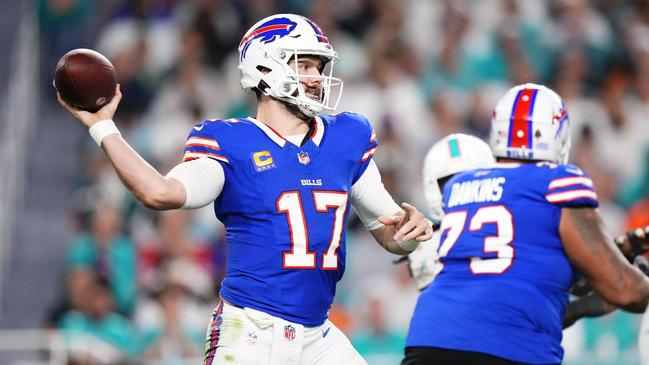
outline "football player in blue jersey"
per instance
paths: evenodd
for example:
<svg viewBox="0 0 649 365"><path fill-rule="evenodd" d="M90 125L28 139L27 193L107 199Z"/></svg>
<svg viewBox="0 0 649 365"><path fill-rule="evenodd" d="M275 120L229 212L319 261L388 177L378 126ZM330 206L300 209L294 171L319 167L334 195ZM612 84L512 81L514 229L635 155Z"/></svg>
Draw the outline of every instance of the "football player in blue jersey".
<svg viewBox="0 0 649 365"><path fill-rule="evenodd" d="M649 298L649 280L626 260L622 254L606 236L597 208L597 198L591 179L576 166L566 164L570 145L568 114L560 97L548 88L533 83L513 87L498 103L494 111L490 141L492 151L498 161L495 167L482 168L455 175L446 183L443 193L444 215L438 252L441 268L434 281L422 291L411 322L403 364L559 364L563 356L561 345L562 323L568 302L569 288L582 275L597 293L609 303L633 312L644 312Z"/></svg>
<svg viewBox="0 0 649 365"><path fill-rule="evenodd" d="M441 269L437 251L441 234L439 227L444 215L442 196L441 192L447 181L456 174L474 169L489 167L495 163L489 145L474 136L459 133L450 135L435 143L429 150L425 158L422 171L424 191L430 215L433 221L434 232L430 243L419 246L415 251L399 260L395 263L407 261L409 266L409 270L415 280L417 286L420 291L426 288L434 279ZM613 311L616 307L604 301L599 295L595 294L583 278L572 286L571 291L577 298L569 302L563 321L563 328L571 326L579 319L585 317L597 317ZM614 241L627 260L642 270L645 274L649 275L649 265L644 255L649 251L649 226L644 229L634 229L616 237Z"/></svg>
<svg viewBox="0 0 649 365"><path fill-rule="evenodd" d="M470 135L458 133L447 136L434 144L427 153L424 162L422 171L424 191L428 210L433 222L433 237L429 243L418 247L415 251L394 263L408 261L409 270L416 282L417 287L420 291L426 288L434 279L441 269L437 251L441 234L439 228L444 215L442 196L442 191L447 181L456 174L470 170L492 166L495 162L488 144L480 139ZM568 304L562 327L567 328L580 318L601 316L612 311L617 308L603 300L600 296L592 292L592 288L582 279L571 288L571 293L579 297ZM639 228L631 230L615 238L614 242L629 262L641 269L645 274L649 275L649 265L645 256L649 250L649 226L643 229Z"/></svg>
<svg viewBox="0 0 649 365"><path fill-rule="evenodd" d="M436 143L430 148L425 158L422 171L424 191L430 215L433 221L434 232L430 243L421 245L409 255L402 258L397 262L407 261L412 275L415 280L419 290L425 289L434 279L441 269L437 251L441 234L438 227L444 216L442 196L441 192L446 182L456 174L474 169L489 167L495 163L489 145L477 138L469 135L459 133L449 135ZM563 328L569 327L581 318L600 316L615 311L616 307L605 301L586 284L582 277L571 289L571 293L579 297L570 301L563 319ZM643 229L639 228L631 230L622 235L616 237L614 241L618 248L629 262L641 269L645 274L649 275L649 267L646 256L649 251L649 226ZM649 335L649 315L643 321L643 328L640 332L639 344L646 343ZM643 346L639 346L642 354Z"/></svg>
<svg viewBox="0 0 649 365"><path fill-rule="evenodd" d="M366 364L343 333L327 320L337 284L345 269L345 225L352 204L366 227L384 249L396 254L407 254L432 236L431 225L417 209L405 203L399 207L384 188L372 157L377 149L376 136L367 119L354 113L320 114L335 109L342 90L342 81L333 76L333 66L338 57L322 30L306 17L280 13L261 20L247 31L239 45L241 84L244 90L254 92L258 99L256 117L204 121L193 128L185 145L184 160L164 177L150 166L121 138L112 118L121 96L118 88L112 102L94 114L72 109L59 98L61 104L85 125L94 139L105 151L123 182L145 206L155 209L198 208L213 202L216 216L225 225L228 245L226 274L220 294L222 300L214 311L207 335L205 364Z"/></svg>

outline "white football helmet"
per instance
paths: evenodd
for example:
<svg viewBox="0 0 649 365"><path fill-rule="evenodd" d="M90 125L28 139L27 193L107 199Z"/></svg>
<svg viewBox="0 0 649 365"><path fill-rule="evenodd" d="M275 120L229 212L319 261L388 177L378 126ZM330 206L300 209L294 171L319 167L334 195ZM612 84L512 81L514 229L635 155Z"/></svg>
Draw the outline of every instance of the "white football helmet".
<svg viewBox="0 0 649 365"><path fill-rule="evenodd" d="M558 94L545 86L529 83L516 86L509 90L498 102L493 112L490 139L490 143L494 156L517 159L550 161L556 163L567 164L570 146L569 120L567 110L564 103Z"/></svg>
<svg viewBox="0 0 649 365"><path fill-rule="evenodd" d="M239 45L239 67L241 74L241 85L244 90L249 91L257 89L264 94L285 102L296 105L303 114L312 117L324 110L332 111L336 108L342 92L342 80L333 77L333 65L338 59L337 54L332 47L324 33L314 22L300 15L288 14L277 14L260 20L248 30ZM311 55L319 57L325 62L320 76L307 76L321 78L321 88L319 101L308 97L299 81L299 76L297 68L297 58L301 55ZM295 59L295 67L289 67L288 62ZM335 91L336 95L331 94Z"/></svg>
<svg viewBox="0 0 649 365"><path fill-rule="evenodd" d="M488 167L494 164L495 160L488 145L480 139L470 135L457 133L449 135L436 143L430 148L424 160L423 171L423 180L425 196L430 210L431 217L435 222L440 222L444 218L442 195L438 180L465 171L478 168Z"/></svg>

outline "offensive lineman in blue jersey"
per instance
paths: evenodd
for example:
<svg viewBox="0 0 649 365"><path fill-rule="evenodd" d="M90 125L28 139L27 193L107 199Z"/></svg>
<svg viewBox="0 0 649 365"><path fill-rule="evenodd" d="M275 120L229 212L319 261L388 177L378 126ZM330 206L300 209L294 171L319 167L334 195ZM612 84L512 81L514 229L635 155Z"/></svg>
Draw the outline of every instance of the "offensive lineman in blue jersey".
<svg viewBox="0 0 649 365"><path fill-rule="evenodd" d="M561 334L562 322L568 301L568 291L581 273L597 293L610 303L633 312L644 312L649 298L649 280L636 268L630 265L603 232L601 219L595 208L599 205L591 180L577 167L566 164L570 144L567 112L559 95L540 85L526 84L511 89L497 104L492 122L491 146L500 163L495 167L478 169L456 175L445 184L443 197L445 215L441 225L442 235L438 253L443 268L435 279L421 294L410 327L403 364L554 364L562 362Z"/></svg>
<svg viewBox="0 0 649 365"><path fill-rule="evenodd" d="M366 364L343 333L327 320L337 281L343 276L345 264L345 223L352 204L367 228L385 249L396 254L409 254L422 242L431 238L431 225L417 209L408 204L396 205L381 183L379 172L372 159L377 147L376 137L368 121L362 116L350 113L324 115L319 112L334 111L342 90L342 81L332 76L333 65L338 57L322 30L306 17L281 13L261 20L247 31L239 46L242 89L256 93L258 104L256 118L208 120L193 127L185 146L184 161L163 176L150 166L121 138L112 118L121 97L118 87L113 101L94 114L72 109L59 98L60 103L86 126L94 139L105 151L125 185L148 207L155 209L197 208L214 202L215 215L225 224L228 244L227 273L222 286L221 300L213 315L207 334L206 363L291 365Z"/></svg>
<svg viewBox="0 0 649 365"><path fill-rule="evenodd" d="M456 132L435 143L426 154L422 170L423 184L427 205L433 224L433 237L430 242L419 246L415 251L399 260L395 263L407 261L409 266L409 270L420 291L426 288L434 279L441 269L437 251L441 234L439 228L444 215L444 207L442 192L445 185L454 175L474 169L492 167L496 163L488 144L473 136ZM567 328L583 317L597 317L611 312L617 308L602 300L600 296L593 292L589 285L583 279L574 284L570 292L578 298L569 302L563 321L563 328ZM618 236L614 240L615 244L627 259L649 276L649 263L646 256L649 252L649 225L643 229L638 227Z"/></svg>

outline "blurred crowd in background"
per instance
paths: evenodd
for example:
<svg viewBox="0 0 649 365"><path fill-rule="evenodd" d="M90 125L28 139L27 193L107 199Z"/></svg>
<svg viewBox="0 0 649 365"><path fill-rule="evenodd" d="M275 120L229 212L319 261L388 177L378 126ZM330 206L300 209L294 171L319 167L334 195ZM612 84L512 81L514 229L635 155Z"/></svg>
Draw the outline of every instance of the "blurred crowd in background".
<svg viewBox="0 0 649 365"><path fill-rule="evenodd" d="M237 47L244 31L261 18L279 12L299 13L313 19L325 32L341 58L333 72L346 82L338 111L353 111L367 116L375 128L381 145L375 157L386 186L396 200L413 202L422 210L426 208L421 185L421 164L426 151L434 142L452 132L465 132L487 139L492 109L499 97L512 85L527 82L544 83L558 92L567 103L572 129L571 161L589 173L595 183L608 232L612 237L631 227L649 225L649 2L613 0L474 0L101 0L34 0L40 30L43 80L50 80L57 60L70 49L82 47L97 49L114 63L124 97L114 119L124 136L149 162L164 173L181 161L184 142L191 127L204 119L254 116L254 98L240 91ZM66 257L60 305L47 314L44 326L62 330L74 342L76 333L90 333L115 349L111 362L183 363L182 359L201 358L210 309L217 304L219 286L224 274L225 233L209 207L196 211L154 212L143 207L125 190L101 150L88 137L78 151L83 157L76 186L70 188L70 243ZM405 265L392 265L393 257L381 250L358 222L352 219L347 235L348 263L331 316L371 365L396 364L402 359L405 336L418 293ZM603 318L578 322L566 335L566 364L636 364L638 317L618 312ZM97 362L84 352L73 355L76 364Z"/></svg>

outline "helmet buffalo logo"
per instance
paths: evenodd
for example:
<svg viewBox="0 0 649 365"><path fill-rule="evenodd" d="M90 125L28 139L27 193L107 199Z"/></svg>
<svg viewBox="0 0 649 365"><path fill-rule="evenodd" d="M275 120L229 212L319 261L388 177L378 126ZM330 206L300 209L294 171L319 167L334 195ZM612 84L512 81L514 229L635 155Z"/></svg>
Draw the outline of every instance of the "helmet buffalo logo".
<svg viewBox="0 0 649 365"><path fill-rule="evenodd" d="M241 53L241 59L245 58L246 53L248 48L253 41L260 38L260 41L266 44L270 43L291 33L296 28L297 23L285 17L278 17L270 20L262 24L257 28L245 36L241 41L239 47L243 46Z"/></svg>
<svg viewBox="0 0 649 365"><path fill-rule="evenodd" d="M554 139L555 138L556 140L559 136L562 130L568 123L566 123L568 120L568 114L567 109L563 106L563 102L562 101L562 106L563 108L561 110L558 114L553 117L553 123L559 123L559 126L555 133Z"/></svg>

